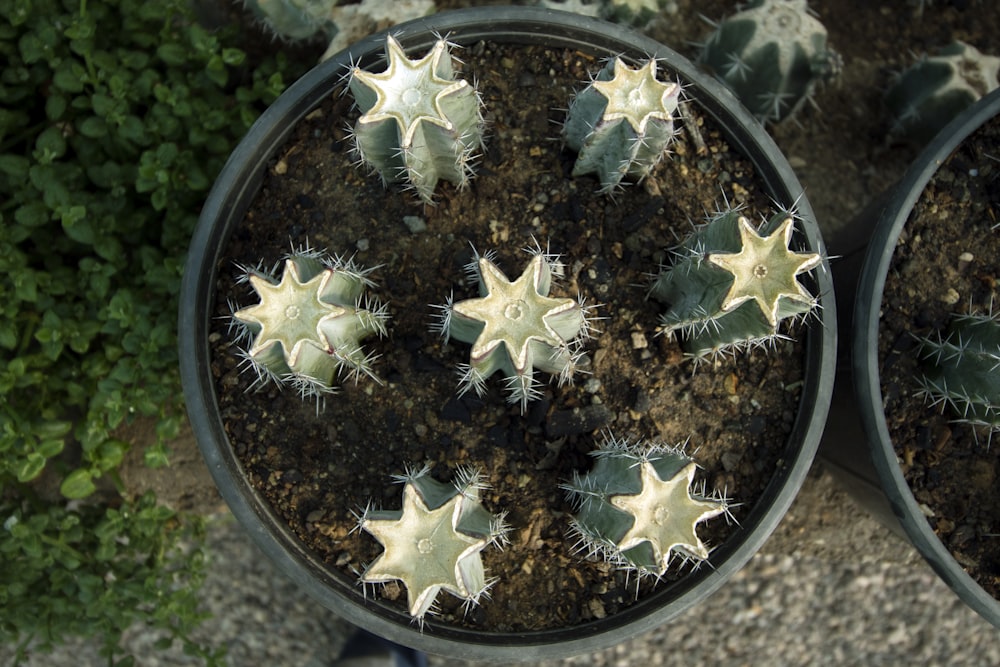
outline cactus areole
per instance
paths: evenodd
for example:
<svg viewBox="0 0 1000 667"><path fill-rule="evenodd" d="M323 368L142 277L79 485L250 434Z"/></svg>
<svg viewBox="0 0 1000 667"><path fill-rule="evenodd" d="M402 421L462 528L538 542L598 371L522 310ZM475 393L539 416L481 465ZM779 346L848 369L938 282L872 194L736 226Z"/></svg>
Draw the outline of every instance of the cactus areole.
<svg viewBox="0 0 1000 667"><path fill-rule="evenodd" d="M571 510L559 488L576 469L585 474L601 428L574 420L600 413L644 434L655 427L631 418L616 387L627 381L616 366L599 372L601 331L589 345L586 295L608 321L627 322L615 335L616 359L629 358L628 374L665 373L652 345L632 347L644 330L652 340L664 304L648 309L640 282L654 267L630 265L629 322L618 303L621 261L602 235L624 236L624 226L595 216L568 230L571 207L558 223L547 215L570 199L550 199L542 211L531 211L533 201L476 192L508 151L538 151L570 172L573 159L543 114L496 127L475 184L457 191L470 175L471 151L482 145L480 100L470 84L453 77L450 49L463 49L485 92L502 73L501 53L531 51L533 58L571 58L581 74L602 60L620 57L619 76L641 81L636 100L663 102L661 110L632 114L624 97L610 103L614 124L629 135L674 121L677 142L688 121L673 109L681 87L694 115L714 130L710 138L737 155L760 190L753 197L788 208L799 199L794 249L784 246L783 230L756 230L791 252L821 252L822 242L798 180L766 132L720 84L673 51L620 25L532 7L484 7L436 14L364 39L319 65L290 87L255 124L223 170L205 204L185 266L179 329L185 402L208 465L224 498L266 554L325 606L360 627L430 653L504 662L558 658L600 650L660 626L707 597L748 562L774 529L806 477L822 430L833 373L835 314L828 277L818 271L802 284L824 302L794 355L800 388L776 393L775 403L794 407L794 421L769 445L767 471L752 473L758 494L739 509L740 526L726 524L716 450L704 475L685 463L668 472L659 458L630 468L632 483L607 495L606 504L616 518L643 515L610 537L636 561L623 572L574 552L569 530ZM239 343L251 345L273 316L303 324L287 337L266 334L268 358L318 334L308 320L321 320L324 334L336 307L393 314L384 339L361 341L378 359L384 382L343 383L318 417L291 396L273 390L248 392L231 341L216 335L229 297L248 331ZM308 152L338 148L340 121L351 123L358 154L387 181L413 187L420 200L389 194L393 209L425 217L423 237L376 215L366 228L356 212L288 207L295 219L255 216L270 183L297 180L314 165L286 151L295 136L321 138ZM258 298L284 284L313 297L298 312L277 306L265 316L233 286L232 261L275 262L273 253L248 259L258 242L283 247L272 235L301 225L293 240L310 239L381 262L379 293L389 305L389 312L356 300L327 301L313 272L262 273ZM345 153L321 175L350 173L333 188L307 176L317 203L346 188L343 209L356 209L359 176ZM515 249L535 234L557 246L568 238L574 254L561 273L547 251L518 256ZM562 198L591 177L555 172L536 177L526 191L554 187ZM482 469L494 488L482 493L444 482L466 463ZM623 592L601 617L585 608L596 585L607 582ZM478 255L466 279L447 278L470 242L498 253ZM494 202L497 230L460 220L466 208ZM408 475L400 489L385 482L406 464L430 464L433 476ZM740 303L767 326L770 290ZM451 289L454 298L440 309L439 330L454 339L445 343L429 335L434 305ZM588 214L615 206L591 184L585 185ZM565 105L581 87L577 74L557 73ZM234 414L252 408L274 443L248 424L233 424ZM280 505L270 494L319 494L300 505ZM726 268L709 265L723 283L720 304L733 282ZM433 227L447 215L458 220L453 238ZM474 393L456 397L454 365L465 363L458 380ZM593 374L573 388L541 385L567 383L585 369ZM510 544L500 541L502 512L509 511ZM623 585L645 571L640 598ZM507 610L508 599L531 609L532 617ZM568 425L576 430L564 438L545 429ZM610 270L587 263L604 252ZM422 208L436 189L441 206ZM347 87L358 108L335 94ZM608 245L601 251L587 249L588 239ZM615 65L594 83L615 79ZM526 129L539 126L552 130L544 137ZM377 183L362 189L385 197ZM474 395L481 387L502 397ZM420 395L402 395L423 382ZM562 238L545 234L557 224ZM511 141L509 128L527 139Z"/></svg>

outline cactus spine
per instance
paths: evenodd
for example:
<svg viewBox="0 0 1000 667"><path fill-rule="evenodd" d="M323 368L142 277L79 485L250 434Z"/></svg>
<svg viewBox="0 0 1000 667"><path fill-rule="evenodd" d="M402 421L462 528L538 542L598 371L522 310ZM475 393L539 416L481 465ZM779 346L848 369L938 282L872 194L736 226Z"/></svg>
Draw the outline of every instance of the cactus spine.
<svg viewBox="0 0 1000 667"><path fill-rule="evenodd" d="M508 529L502 515L491 515L480 503L480 494L486 487L477 471L460 468L453 484L444 484L429 477L429 467L395 477L396 482L404 483L402 509L397 511L366 509L359 518L359 527L373 536L384 548L384 552L365 568L360 579L366 583L384 583L398 579L406 586L409 614L420 621L428 611L432 611L438 592L443 589L470 604L476 604L494 582L486 579L480 552L490 544L502 546Z"/></svg>
<svg viewBox="0 0 1000 667"><path fill-rule="evenodd" d="M431 203L437 182L443 178L461 188L466 186L472 173L472 162L475 151L483 144L481 101L475 88L466 81L454 78L449 43L440 39L423 59L409 60L396 38L388 35L386 42L388 65L384 72L376 74L355 67L350 74L349 88L362 114L354 127L354 147L360 162L369 166L387 183L403 181L425 202Z"/></svg>
<svg viewBox="0 0 1000 667"><path fill-rule="evenodd" d="M577 474L564 488L577 509L570 528L577 539L578 549L590 556L597 555L620 567L636 571L642 575L663 576L674 559L702 561L709 557L709 549L696 533L697 524L728 511L728 500L721 496L707 497L704 488L691 492L697 464L679 448L656 443L636 444L609 436L592 455L597 458L591 471L583 476Z"/></svg>
<svg viewBox="0 0 1000 667"><path fill-rule="evenodd" d="M920 379L921 391L932 403L946 405L959 416L956 421L987 430L990 438L1000 431L1000 320L992 314L958 315L954 317L945 336L921 339L921 354L925 371Z"/></svg>
<svg viewBox="0 0 1000 667"><path fill-rule="evenodd" d="M820 21L810 14L806 0L751 0L743 10L722 21L705 43L699 56L699 62L711 69L761 122L771 121L778 122L794 114L812 95L817 85L838 75L843 65L841 57L827 46L827 31Z"/></svg>
<svg viewBox="0 0 1000 667"><path fill-rule="evenodd" d="M557 376L560 385L570 382L582 356L578 345L590 334L586 308L579 299L549 297L553 274L559 275L562 269L557 257L536 249L527 267L515 281L510 281L496 265L491 255L476 256L467 268L468 276L479 283L480 297L438 306L441 317L435 329L446 338L452 337L472 345L469 364L462 366L461 393L473 389L480 395L485 392L485 379L497 371L505 373L510 403L520 403L522 409L541 394L533 375L536 368Z"/></svg>
<svg viewBox="0 0 1000 667"><path fill-rule="evenodd" d="M972 46L956 40L933 56L924 58L897 76L886 93L885 103L892 118L890 133L893 138L918 143L926 143L946 124L960 112L997 87L1000 74L1000 58L982 53Z"/></svg>
<svg viewBox="0 0 1000 667"><path fill-rule="evenodd" d="M669 306L660 321L663 332L671 336L680 331L685 352L697 358L765 343L775 339L779 322L788 317L806 314L817 305L816 299L799 283L797 276L821 264L822 258L818 253L797 253L790 250L793 231L793 218L788 212L778 212L758 230L735 208L717 215L698 228L674 250L676 261L656 277L649 294Z"/></svg>
<svg viewBox="0 0 1000 667"><path fill-rule="evenodd" d="M259 382L271 379L291 384L305 397L333 391L333 377L344 372L357 378L362 374L374 377L372 363L375 357L362 351L361 341L371 335L385 336L388 316L385 306L365 295L365 288L374 284L368 277L371 270L358 267L350 260L329 256L313 250L299 250L286 257L280 281L258 268L244 268L241 279L249 283L260 298L260 303L233 312L232 321L240 338L251 338L251 344L241 352L247 365L257 372Z"/></svg>
<svg viewBox="0 0 1000 667"><path fill-rule="evenodd" d="M567 146L579 153L572 172L574 176L595 172L600 180L602 192L611 192L627 177L640 180L647 176L664 154L674 134L674 114L678 107L680 88L679 84L662 82L656 79L656 59L651 59L638 69L631 69L619 58L615 58L572 100L563 129L563 138Z"/></svg>

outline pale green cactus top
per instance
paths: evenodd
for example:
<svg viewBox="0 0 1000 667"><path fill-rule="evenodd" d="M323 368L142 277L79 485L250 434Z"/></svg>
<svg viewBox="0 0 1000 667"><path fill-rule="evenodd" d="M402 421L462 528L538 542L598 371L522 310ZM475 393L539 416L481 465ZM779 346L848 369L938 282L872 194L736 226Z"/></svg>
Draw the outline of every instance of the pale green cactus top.
<svg viewBox="0 0 1000 667"><path fill-rule="evenodd" d="M750 0L735 14L717 24L717 28L706 41L699 56L699 62L708 66L761 122L779 122L795 114L812 97L817 86L838 76L844 66L842 57L827 46L827 29L809 10L806 0Z"/></svg>
<svg viewBox="0 0 1000 667"><path fill-rule="evenodd" d="M626 177L639 181L646 177L661 159L674 135L674 116L679 104L680 86L676 83L657 80L657 60L651 59L636 69L632 68L616 57L571 101L562 133L566 145L579 153L573 169L573 176L595 173L601 184L600 192L613 192Z"/></svg>
<svg viewBox="0 0 1000 667"><path fill-rule="evenodd" d="M737 208L721 212L699 227L673 250L676 260L656 276L649 294L669 306L660 318L661 331L671 337L680 333L682 346L688 354L697 359L770 343L778 336L778 326L782 320L806 315L817 306L817 299L799 282L799 276L821 265L824 259L820 253L798 252L791 249L794 230L794 215L781 210L758 229Z"/></svg>
<svg viewBox="0 0 1000 667"><path fill-rule="evenodd" d="M713 253L708 255L708 261L732 275L732 283L722 301L722 311L730 311L747 301L755 301L770 326L777 327L782 300L787 299L813 305L815 299L795 277L821 264L821 256L816 253L802 253L790 251L789 247L794 229L792 216L785 217L776 230L762 237L746 217L740 216L738 220L741 249L735 253Z"/></svg>
<svg viewBox="0 0 1000 667"><path fill-rule="evenodd" d="M378 511L367 508L360 518L359 527L369 533L384 547L384 551L364 571L361 578L364 583L382 583L399 580L406 586L409 612L415 619L422 619L433 607L438 593L443 589L470 604L475 604L494 582L487 580L480 553L489 545L503 545L507 529L503 515L490 515L480 502L481 491L486 488L479 472L460 468L453 484L444 484L431 479L428 466L420 470L396 477L396 481L404 483L402 509L398 511Z"/></svg>
<svg viewBox="0 0 1000 667"><path fill-rule="evenodd" d="M934 55L923 58L896 77L886 92L884 100L892 120L890 135L894 138L920 144L930 141L946 124L963 110L1000 85L1000 58L981 52L971 45L956 40Z"/></svg>
<svg viewBox="0 0 1000 667"><path fill-rule="evenodd" d="M426 55L418 59L408 58L399 42L391 35L385 40L388 63L384 72L374 73L355 67L351 73L349 87L362 114L354 127L355 148L361 162L370 166L388 183L403 181L417 193L423 201L431 203L438 180L445 179L461 187L466 186L472 173L472 161L476 149L482 146L481 101L475 88L466 81L455 78L447 42L440 39Z"/></svg>
<svg viewBox="0 0 1000 667"><path fill-rule="evenodd" d="M441 319L436 329L443 335L472 344L469 363L462 366L461 392L473 389L479 394L485 393L485 379L498 370L505 374L511 403L521 403L522 410L541 393L532 373L536 368L558 376L560 384L569 383L580 361L579 343L590 334L586 308L579 299L549 297L554 267L560 269L554 256L537 252L517 280L510 281L489 256L478 256L467 269L470 276L479 280L481 297L439 305Z"/></svg>
<svg viewBox="0 0 1000 667"><path fill-rule="evenodd" d="M599 448L592 453L597 460L592 470L584 476L576 475L572 482L564 485L577 509L571 525L581 551L591 555L597 555L620 567L637 571L642 575L663 576L676 556L683 560L702 561L709 557L710 550L696 533L699 523L728 512L728 500L721 496L707 496L703 489L692 490L698 465L679 448L656 443L635 444L609 435Z"/></svg>
<svg viewBox="0 0 1000 667"><path fill-rule="evenodd" d="M280 281L258 269L245 269L242 278L249 283L260 298L259 303L235 311L232 316L239 338L249 338L251 343L242 353L248 365L255 370L260 381L271 379L292 384L305 397L333 391L333 377L344 372L357 378L361 375L375 377L372 367L373 356L362 351L361 341L371 335L385 336L388 316L385 306L365 295L365 289L373 284L368 277L370 270L360 268L351 261L308 250L291 254L285 261Z"/></svg>

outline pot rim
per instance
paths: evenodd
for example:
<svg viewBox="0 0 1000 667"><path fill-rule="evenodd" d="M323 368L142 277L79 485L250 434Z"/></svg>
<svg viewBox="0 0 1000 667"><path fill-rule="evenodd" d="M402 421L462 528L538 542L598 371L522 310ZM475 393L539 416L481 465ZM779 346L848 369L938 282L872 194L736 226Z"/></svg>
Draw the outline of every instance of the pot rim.
<svg viewBox="0 0 1000 667"><path fill-rule="evenodd" d="M701 111L723 128L728 142L750 160L774 202L797 206L799 229L813 252L826 252L811 208L795 175L769 135L726 88L695 68L691 62L669 48L622 26L571 13L530 7L482 7L443 12L402 24L362 39L314 68L286 90L262 115L234 151L211 190L194 233L183 278L179 322L181 373L188 413L204 457L222 495L259 547L288 575L324 605L356 625L409 646L437 654L455 654L464 658L515 661L562 657L605 648L660 625L714 592L758 551L788 509L807 474L818 446L832 395L837 331L832 281L826 264L814 275L822 308L807 334L805 380L795 423L786 443L786 456L748 518L732 537L713 551L709 563L681 580L665 586L618 614L567 628L511 633L483 632L448 626L429 618L421 631L405 614L362 596L324 568L244 480L219 418L208 350L208 314L212 309L219 251L260 187L265 160L281 146L293 127L339 83L350 63L365 63L382 55L386 33L394 35L408 51L429 48L440 34L461 45L488 39L510 43L546 44L559 48L576 48L603 56L656 57L682 79Z"/></svg>
<svg viewBox="0 0 1000 667"><path fill-rule="evenodd" d="M868 442L873 464L890 507L908 539L942 580L964 601L995 626L1000 627L1000 602L987 593L958 563L930 526L903 475L892 443L884 413L878 363L879 316L889 267L899 237L913 209L930 180L955 149L980 127L1000 113L1000 88L978 101L949 122L921 152L895 187L880 214L864 257L854 305L851 347L851 361L854 388L861 420Z"/></svg>

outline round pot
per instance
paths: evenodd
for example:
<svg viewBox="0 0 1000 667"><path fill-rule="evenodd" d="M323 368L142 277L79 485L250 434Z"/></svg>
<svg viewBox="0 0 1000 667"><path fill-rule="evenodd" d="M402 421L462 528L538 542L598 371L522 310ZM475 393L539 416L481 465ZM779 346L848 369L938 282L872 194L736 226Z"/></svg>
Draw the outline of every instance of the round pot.
<svg viewBox="0 0 1000 667"><path fill-rule="evenodd" d="M385 33L370 36L323 63L292 85L262 116L234 152L209 195L193 238L184 277L179 321L182 377L189 415L204 456L223 497L263 551L286 573L322 604L353 623L396 642L433 653L480 659L511 661L561 657L607 647L662 624L712 593L754 555L785 513L804 480L818 446L832 390L836 331L832 284L827 271L816 271L816 289L822 306L807 332L805 374L798 412L776 473L761 498L730 539L716 548L707 563L679 581L666 584L622 612L568 628L519 633L481 632L444 625L429 618L421 629L386 603L362 597L360 586L335 575L299 541L246 480L224 430L212 377L208 337L220 252L259 189L267 163L295 127L340 81L351 63L372 63L383 53ZM447 12L397 26L390 31L407 50L428 50L440 34L463 46L484 40L577 49L600 58L621 54L638 59L655 56L682 79L691 102L723 129L728 142L751 161L769 196L780 205L798 205L802 233L811 252L823 252L823 244L810 207L789 165L760 125L740 105L734 96L674 51L620 26L568 13L532 8L495 7Z"/></svg>
<svg viewBox="0 0 1000 667"><path fill-rule="evenodd" d="M976 130L1000 113L1000 91L994 91L947 124L912 164L898 183L880 196L855 219L846 234L843 248L832 248L832 253L844 256L836 265L834 278L841 312L854 314L840 319L840 338L842 349L828 426L819 451L820 460L858 501L890 530L910 541L936 572L970 607L1000 628L1000 604L965 571L935 533L905 479L888 429L881 386L879 351L879 328L887 277L898 240L921 195L942 164Z"/></svg>

